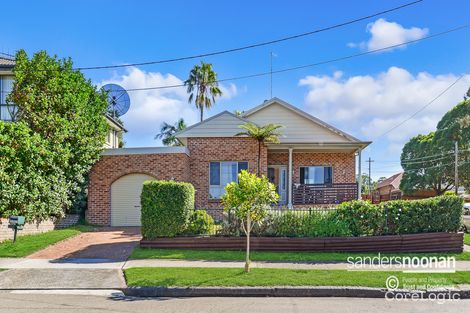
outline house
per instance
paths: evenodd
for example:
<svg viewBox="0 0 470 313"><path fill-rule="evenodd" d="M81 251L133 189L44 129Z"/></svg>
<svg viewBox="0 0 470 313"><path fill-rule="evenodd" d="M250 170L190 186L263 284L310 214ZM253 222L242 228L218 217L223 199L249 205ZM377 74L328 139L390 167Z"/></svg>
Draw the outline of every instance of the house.
<svg viewBox="0 0 470 313"><path fill-rule="evenodd" d="M421 190L414 193L410 195L404 195L403 191L400 190L400 184L403 177L404 172L400 172L393 175L382 181L378 183L376 188L373 193L372 202L377 203L384 201L403 199L407 199L410 200L427 198L436 196L438 194L433 190Z"/></svg>
<svg viewBox="0 0 470 313"><path fill-rule="evenodd" d="M192 183L196 190L195 204L197 208L221 208L220 199L224 192L225 184L237 180L237 173L245 169L256 173L258 158L258 143L253 138L234 136L241 131L239 126L249 121L261 126L268 123L282 124L280 144L263 144L260 153L261 173L267 176L277 187L280 198L280 204L289 207L334 205L358 197L358 185L356 181L356 164L360 166L360 152L371 142L364 142L277 98L273 98L238 116L227 110L189 127L175 135L184 145L180 147L159 147L112 149L104 151L100 160L95 164L90 173L87 218L90 223L115 226L140 226L140 192L144 181L155 179L183 181Z"/></svg>
<svg viewBox="0 0 470 313"><path fill-rule="evenodd" d="M7 104L6 99L8 95L12 90L13 86L14 76L12 72L15 65L15 62L13 58L5 57L0 56L0 120L7 121L13 121L16 110L16 106L13 104ZM106 149L119 147L121 134L127 131L119 121L108 115L106 115L106 119L109 126L109 130L104 147Z"/></svg>
<svg viewBox="0 0 470 313"><path fill-rule="evenodd" d="M403 176L403 172L400 172L391 176L384 180L378 183L376 188L373 193L373 202L379 202L383 201L401 199L402 195L402 191L399 189L401 180Z"/></svg>

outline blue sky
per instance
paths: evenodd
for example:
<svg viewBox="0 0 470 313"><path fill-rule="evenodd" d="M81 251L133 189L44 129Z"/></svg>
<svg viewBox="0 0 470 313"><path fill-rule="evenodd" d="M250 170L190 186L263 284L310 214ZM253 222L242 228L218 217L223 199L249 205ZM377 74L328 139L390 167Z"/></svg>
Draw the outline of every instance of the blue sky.
<svg viewBox="0 0 470 313"><path fill-rule="evenodd" d="M108 65L156 60L220 50L279 38L320 28L394 7L408 1L242 1L83 1L72 3L60 1L10 1L2 4L2 23L9 26L0 29L0 52L11 52L23 48L30 54L42 49L62 57L71 57L77 66ZM274 75L272 94L364 140L371 140L403 120L437 95L461 74L469 73L470 28L455 33L388 51L340 62ZM278 69L322 61L440 32L469 22L470 2L463 0L435 1L427 0L416 5L372 19L323 33L286 42L230 54L208 57L203 60L212 63L220 78L224 78L269 71L269 54L275 52L273 67ZM127 146L152 146L161 144L153 139L162 121L172 122L183 116L190 124L197 121L198 113L188 104L185 89L181 89L131 92L131 110L122 117L129 131L125 138ZM443 97L411 120L376 142L363 152L363 159L371 157L376 161L373 166L373 177L388 176L399 170L399 155L404 142L412 136L433 130L441 115L458 102L470 84L470 74L466 76ZM189 70L199 59L182 62L122 69L85 71L85 75L98 85L114 81L128 88L150 87L178 83L186 78ZM224 96L206 116L225 110L244 110L259 104L269 97L269 76L223 83Z"/></svg>

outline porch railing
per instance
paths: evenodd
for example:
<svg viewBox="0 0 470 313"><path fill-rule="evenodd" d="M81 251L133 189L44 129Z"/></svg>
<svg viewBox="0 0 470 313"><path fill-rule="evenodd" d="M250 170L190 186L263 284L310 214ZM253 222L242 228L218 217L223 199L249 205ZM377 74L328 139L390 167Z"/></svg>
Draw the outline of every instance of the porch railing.
<svg viewBox="0 0 470 313"><path fill-rule="evenodd" d="M334 184L325 184L321 185L315 184L294 184L292 193L293 199L293 204L298 205L307 204L305 205L316 204L338 204L347 201L353 200L358 198L358 187L357 183L338 183Z"/></svg>

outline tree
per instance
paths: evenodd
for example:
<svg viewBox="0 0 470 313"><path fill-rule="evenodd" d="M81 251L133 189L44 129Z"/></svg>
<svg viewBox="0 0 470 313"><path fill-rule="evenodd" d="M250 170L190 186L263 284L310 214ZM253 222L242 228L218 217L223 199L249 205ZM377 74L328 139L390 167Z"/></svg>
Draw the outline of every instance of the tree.
<svg viewBox="0 0 470 313"><path fill-rule="evenodd" d="M13 71L15 78L12 92L9 96L9 101L13 102L18 106L17 119L25 123L31 130L45 141L46 148L53 156L56 168L63 172L65 178L59 182L67 188L71 201L80 190L80 185L85 181L85 177L94 163L100 156L109 129L105 117L107 106L107 94L103 91L99 91L81 72L74 70L71 59L58 59L57 56L51 57L44 51L37 52L30 60L24 50L20 50L16 55L16 65ZM67 208L70 201L63 204L62 210Z"/></svg>
<svg viewBox="0 0 470 313"><path fill-rule="evenodd" d="M401 156L401 164L404 170L404 174L400 184L400 189L406 194L411 194L418 191L432 189L439 195L452 188L452 182L449 182L446 173L452 165L452 156L448 154L440 156L436 154L434 139L435 135L433 132L427 135L419 135L411 139L403 148Z"/></svg>
<svg viewBox="0 0 470 313"><path fill-rule="evenodd" d="M187 88L187 92L189 95L188 102L192 103L194 99L196 107L200 110L200 120L203 121L204 109L210 109L214 104L216 98L222 95L222 91L219 89L217 79L217 74L213 71L212 64L201 62L201 65L195 65L189 74L188 79L184 83Z"/></svg>
<svg viewBox="0 0 470 313"><path fill-rule="evenodd" d="M276 188L265 176L259 177L244 170L238 174L238 182L232 182L225 187L226 192L222 198L222 202L226 212L234 211L235 215L241 222L242 228L246 235L246 255L245 272L250 272L250 235L252 227L252 222L256 222L260 221L266 216L269 206L276 203L279 197L276 192Z"/></svg>
<svg viewBox="0 0 470 313"><path fill-rule="evenodd" d="M277 130L283 127L281 125L273 124L272 123L262 126L258 126L253 123L248 122L248 123L238 126L246 131L236 134L236 136L247 136L256 139L258 142L258 153L257 172L258 176L260 175L261 147L263 143L280 143L279 137L282 135Z"/></svg>
<svg viewBox="0 0 470 313"><path fill-rule="evenodd" d="M65 178L62 169L57 167L55 154L49 150L48 143L37 134L33 134L30 128L23 122L12 123L0 121L0 217L7 217L11 215L24 215L28 221L38 221L52 217L61 217L63 213L62 207L68 200L67 187L63 182Z"/></svg>
<svg viewBox="0 0 470 313"><path fill-rule="evenodd" d="M364 172L361 176L362 183L361 186L361 193L365 194L369 194L369 182L372 190L376 189L377 185L377 182L375 182L365 173Z"/></svg>
<svg viewBox="0 0 470 313"><path fill-rule="evenodd" d="M175 133L185 129L187 127L185 123L183 118L181 118L173 125L169 124L165 122L161 125L160 132L160 133L155 136L155 139L162 139L162 143L166 146L180 146L183 144L175 137Z"/></svg>
<svg viewBox="0 0 470 313"><path fill-rule="evenodd" d="M449 164L445 169L448 181L454 183L455 165L454 155L453 152L455 148L455 142L458 142L459 154L458 160L459 162L458 170L459 178L459 185L464 186L466 190L470 190L470 105L470 99L463 101L446 113L438 123L433 141L434 145L434 154L438 153L443 154L449 154L449 158L446 159Z"/></svg>

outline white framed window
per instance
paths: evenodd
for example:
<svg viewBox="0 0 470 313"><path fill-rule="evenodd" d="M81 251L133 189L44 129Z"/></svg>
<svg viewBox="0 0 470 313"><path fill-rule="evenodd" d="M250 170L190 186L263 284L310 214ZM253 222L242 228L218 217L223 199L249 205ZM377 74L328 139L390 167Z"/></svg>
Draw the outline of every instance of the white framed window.
<svg viewBox="0 0 470 313"><path fill-rule="evenodd" d="M0 120L2 120L11 121L12 119L12 115L11 117L12 112L15 112L15 105L10 103L8 105L6 100L8 95L12 90L13 88L13 83L14 81L12 76L0 76Z"/></svg>
<svg viewBox="0 0 470 313"><path fill-rule="evenodd" d="M300 184L332 184L332 166L306 166L304 167L300 167Z"/></svg>
<svg viewBox="0 0 470 313"><path fill-rule="evenodd" d="M244 161L239 162L237 161L224 161L222 162L210 162L209 171L209 198L214 199L220 199L225 192L225 186L232 182L237 181L237 174L243 170L248 170L248 162Z"/></svg>

